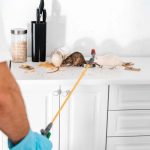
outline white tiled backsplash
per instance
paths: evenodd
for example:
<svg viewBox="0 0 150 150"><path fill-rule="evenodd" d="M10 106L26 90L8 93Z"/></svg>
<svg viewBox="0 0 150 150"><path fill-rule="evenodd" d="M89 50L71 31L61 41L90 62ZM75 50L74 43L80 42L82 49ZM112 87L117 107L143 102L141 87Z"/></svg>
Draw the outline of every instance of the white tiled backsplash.
<svg viewBox="0 0 150 150"><path fill-rule="evenodd" d="M66 45L70 47L70 50L78 50L82 51L85 55L89 55L89 48L96 48L98 54L110 53L115 53L120 55L129 56L150 56L150 0L45 0L45 5L47 9L48 13L48 17L47 48L49 54L52 49L60 47ZM29 22L35 18L35 11L38 5L40 0L0 0L0 11L3 11L0 14L0 26L4 26L4 35L6 38L6 42L9 43L10 39L10 29L14 27L26 27Z"/></svg>

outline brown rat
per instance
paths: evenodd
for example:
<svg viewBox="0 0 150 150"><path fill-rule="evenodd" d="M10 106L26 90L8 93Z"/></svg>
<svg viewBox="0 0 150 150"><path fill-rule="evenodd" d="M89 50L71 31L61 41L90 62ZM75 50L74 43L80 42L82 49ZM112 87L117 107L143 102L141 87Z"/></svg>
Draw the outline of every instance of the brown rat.
<svg viewBox="0 0 150 150"><path fill-rule="evenodd" d="M82 53L78 52L75 52L70 55L63 61L62 66L81 66L85 64L86 64L86 62L84 56L83 57Z"/></svg>
<svg viewBox="0 0 150 150"><path fill-rule="evenodd" d="M84 56L83 57L82 53L78 52L75 52L70 55L64 60L63 61L61 66L63 67L70 66L78 66L79 67L85 65L83 64L87 64L86 63ZM59 71L60 69L60 67L56 67L56 70L51 72L47 72L50 73L54 73Z"/></svg>

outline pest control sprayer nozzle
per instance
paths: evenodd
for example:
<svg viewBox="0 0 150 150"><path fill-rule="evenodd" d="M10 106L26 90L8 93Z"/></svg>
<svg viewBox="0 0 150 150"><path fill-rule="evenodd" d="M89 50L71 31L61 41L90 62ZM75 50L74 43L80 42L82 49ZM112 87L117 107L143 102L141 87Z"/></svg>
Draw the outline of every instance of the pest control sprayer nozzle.
<svg viewBox="0 0 150 150"><path fill-rule="evenodd" d="M96 51L97 50L93 49L91 51L92 58L91 56L90 60L87 61L87 64L90 64L92 68L96 66L94 62L95 62ZM86 66L86 65L85 64L85 66Z"/></svg>
<svg viewBox="0 0 150 150"><path fill-rule="evenodd" d="M91 50L91 54L94 58L96 54L96 50L94 49Z"/></svg>
<svg viewBox="0 0 150 150"><path fill-rule="evenodd" d="M47 129L42 129L41 132L42 135L49 139L51 135L50 131L53 125L53 123L51 123L45 128Z"/></svg>

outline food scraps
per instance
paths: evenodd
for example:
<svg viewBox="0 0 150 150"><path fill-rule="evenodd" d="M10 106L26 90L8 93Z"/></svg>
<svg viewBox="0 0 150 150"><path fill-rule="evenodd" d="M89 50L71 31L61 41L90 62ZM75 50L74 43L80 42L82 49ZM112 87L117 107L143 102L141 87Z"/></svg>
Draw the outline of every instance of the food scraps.
<svg viewBox="0 0 150 150"><path fill-rule="evenodd" d="M35 68L27 64L24 64L22 65L18 68L24 69L26 71L34 72L35 70Z"/></svg>
<svg viewBox="0 0 150 150"><path fill-rule="evenodd" d="M37 66L48 69L52 69L52 70L56 68L53 64L48 62L48 61L41 63Z"/></svg>

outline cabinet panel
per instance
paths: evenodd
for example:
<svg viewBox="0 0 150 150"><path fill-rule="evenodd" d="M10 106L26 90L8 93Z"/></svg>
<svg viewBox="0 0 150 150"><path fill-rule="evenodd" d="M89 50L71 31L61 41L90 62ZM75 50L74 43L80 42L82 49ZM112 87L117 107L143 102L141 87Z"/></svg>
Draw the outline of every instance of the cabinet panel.
<svg viewBox="0 0 150 150"><path fill-rule="evenodd" d="M109 106L109 110L127 109L150 109L150 85L119 85L121 86L118 85L114 86L110 86L110 95Z"/></svg>
<svg viewBox="0 0 150 150"><path fill-rule="evenodd" d="M44 126L45 128L46 122L46 99L51 89L50 85L46 84L39 83L25 82L27 83L23 82L20 85L22 93L22 94L24 98L25 103L28 117L31 127L33 130L40 133L40 131Z"/></svg>
<svg viewBox="0 0 150 150"><path fill-rule="evenodd" d="M150 111L144 110L146 111L141 110L135 111L131 111L132 110L128 111L111 111L109 112L108 127L108 136L131 136L146 135L150 135Z"/></svg>
<svg viewBox="0 0 150 150"><path fill-rule="evenodd" d="M58 111L60 102L60 98L59 91L60 89L58 87L57 85L57 87L53 87L53 90L51 90L47 98L46 104L47 120L46 124L49 124L52 120L57 111ZM51 136L50 140L52 141L53 146L53 150L59 150L60 148L59 149L60 143L60 133L59 135L60 131L60 116L55 122L51 131Z"/></svg>
<svg viewBox="0 0 150 150"><path fill-rule="evenodd" d="M63 150L100 150L98 149L105 150L106 130L107 107L108 90L108 86L90 85L80 85L73 95L72 96L69 102L61 114L60 123L60 149ZM66 87L62 86L63 94L71 88L70 86L66 86ZM66 96L61 96L61 103L64 98Z"/></svg>
<svg viewBox="0 0 150 150"><path fill-rule="evenodd" d="M108 143L107 148L107 150L150 150L150 137L121 137L117 138L119 137L115 137L113 138L108 138L107 145Z"/></svg>

